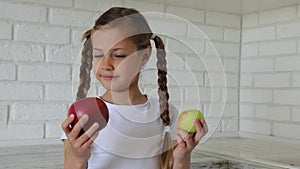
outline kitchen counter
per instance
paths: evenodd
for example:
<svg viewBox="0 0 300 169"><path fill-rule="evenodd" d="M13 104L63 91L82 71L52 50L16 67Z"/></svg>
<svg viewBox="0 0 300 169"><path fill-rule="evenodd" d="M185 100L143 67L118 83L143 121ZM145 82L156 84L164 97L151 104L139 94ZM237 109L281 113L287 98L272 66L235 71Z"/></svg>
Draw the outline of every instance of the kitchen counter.
<svg viewBox="0 0 300 169"><path fill-rule="evenodd" d="M267 168L281 168L300 169L300 145L298 144L271 141L250 139L242 138L214 138L210 139L204 143L199 145L193 153L193 158L192 162L196 164L198 160L201 163L201 155L224 159L231 161L237 162L243 164L248 164L255 165ZM200 156L198 159L197 155Z"/></svg>

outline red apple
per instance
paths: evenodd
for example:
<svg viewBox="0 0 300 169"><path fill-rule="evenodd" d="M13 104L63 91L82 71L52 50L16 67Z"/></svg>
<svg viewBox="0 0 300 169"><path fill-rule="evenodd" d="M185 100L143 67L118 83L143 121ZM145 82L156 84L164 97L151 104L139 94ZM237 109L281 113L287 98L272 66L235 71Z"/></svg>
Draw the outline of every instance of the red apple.
<svg viewBox="0 0 300 169"><path fill-rule="evenodd" d="M109 114L108 109L106 105L100 98L94 97L89 97L77 101L73 103L70 107L68 113L69 117L72 113L75 117L73 121L70 126L72 129L79 120L85 114L89 116L89 118L87 122L84 126L82 126L83 129L81 130L80 135L81 135L86 131L96 122L100 125L99 126L97 130L98 132L106 126L109 119Z"/></svg>

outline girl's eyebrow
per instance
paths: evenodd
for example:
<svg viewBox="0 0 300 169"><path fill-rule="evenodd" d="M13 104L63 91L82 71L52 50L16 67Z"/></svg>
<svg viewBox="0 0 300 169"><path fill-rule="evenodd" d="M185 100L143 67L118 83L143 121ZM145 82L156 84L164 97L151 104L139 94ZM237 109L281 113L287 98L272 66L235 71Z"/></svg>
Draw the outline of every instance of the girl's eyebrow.
<svg viewBox="0 0 300 169"><path fill-rule="evenodd" d="M124 50L129 51L127 50L129 49L120 47L118 48L114 48L111 50L115 51L120 50ZM102 50L98 48L93 48L93 50L100 51L102 52Z"/></svg>
<svg viewBox="0 0 300 169"><path fill-rule="evenodd" d="M93 48L93 50L102 51L101 49L97 48Z"/></svg>
<svg viewBox="0 0 300 169"><path fill-rule="evenodd" d="M122 50L126 50L127 51L129 49L120 47L118 48L114 48L113 51Z"/></svg>

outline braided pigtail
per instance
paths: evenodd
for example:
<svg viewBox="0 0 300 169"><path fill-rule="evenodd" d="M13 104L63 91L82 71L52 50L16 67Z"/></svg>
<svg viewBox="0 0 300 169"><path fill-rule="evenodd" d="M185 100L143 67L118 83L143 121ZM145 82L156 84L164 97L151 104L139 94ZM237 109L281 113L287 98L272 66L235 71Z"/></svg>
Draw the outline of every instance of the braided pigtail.
<svg viewBox="0 0 300 169"><path fill-rule="evenodd" d="M76 100L79 100L86 97L87 94L90 87L91 77L90 77L92 66L92 62L93 58L92 51L91 34L92 30L89 30L84 34L82 39L86 39L83 47L82 54L80 70L80 80L76 98Z"/></svg>
<svg viewBox="0 0 300 169"><path fill-rule="evenodd" d="M90 74L92 67L92 62L93 58L92 53L92 47L91 38L90 40L92 30L88 30L83 36L82 40L86 39L82 50L82 54L80 72L80 81L77 93L76 100L79 100L86 97L88 91L90 87L90 80L91 82ZM68 140L65 140L66 142L64 149L64 157L65 161L68 159L71 148L70 146L71 146Z"/></svg>
<svg viewBox="0 0 300 169"><path fill-rule="evenodd" d="M166 128L169 128L170 123L169 110L169 105L168 101L169 99L169 95L167 85L167 76L166 57L166 53L164 48L164 44L160 37L155 35L151 37L154 41L157 49L157 57L158 79L158 91L161 115L160 116L162 120L163 124ZM173 149L171 137L169 129L168 131L167 129L164 133L163 145L160 163L162 169L171 169L173 166Z"/></svg>

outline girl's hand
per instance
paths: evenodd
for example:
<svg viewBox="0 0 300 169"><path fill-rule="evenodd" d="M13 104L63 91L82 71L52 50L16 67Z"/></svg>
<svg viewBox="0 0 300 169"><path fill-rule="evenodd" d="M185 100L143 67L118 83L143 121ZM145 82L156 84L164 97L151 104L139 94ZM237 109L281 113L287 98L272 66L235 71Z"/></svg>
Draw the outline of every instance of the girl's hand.
<svg viewBox="0 0 300 169"><path fill-rule="evenodd" d="M85 133L80 136L79 134L82 129L82 126L84 126L88 120L89 117L86 115L83 116L74 127L73 129L70 129L69 125L71 124L74 119L74 115L70 115L62 124L63 131L64 131L68 139L69 140L65 140L65 142L68 141L70 145L70 152L67 152L68 156L68 158L71 158L73 162L76 162L82 164L86 164L91 155L90 148L91 145L98 135L100 133L95 131L99 127L98 123L93 124Z"/></svg>
<svg viewBox="0 0 300 169"><path fill-rule="evenodd" d="M173 155L175 162L179 162L186 163L187 159L189 164L190 160L190 156L192 151L196 146L199 142L202 137L208 132L208 127L205 120L203 119L201 120L195 120L194 123L196 127L196 130L197 132L193 134L190 134L180 129L177 129L176 138L178 143L175 149L174 150Z"/></svg>

